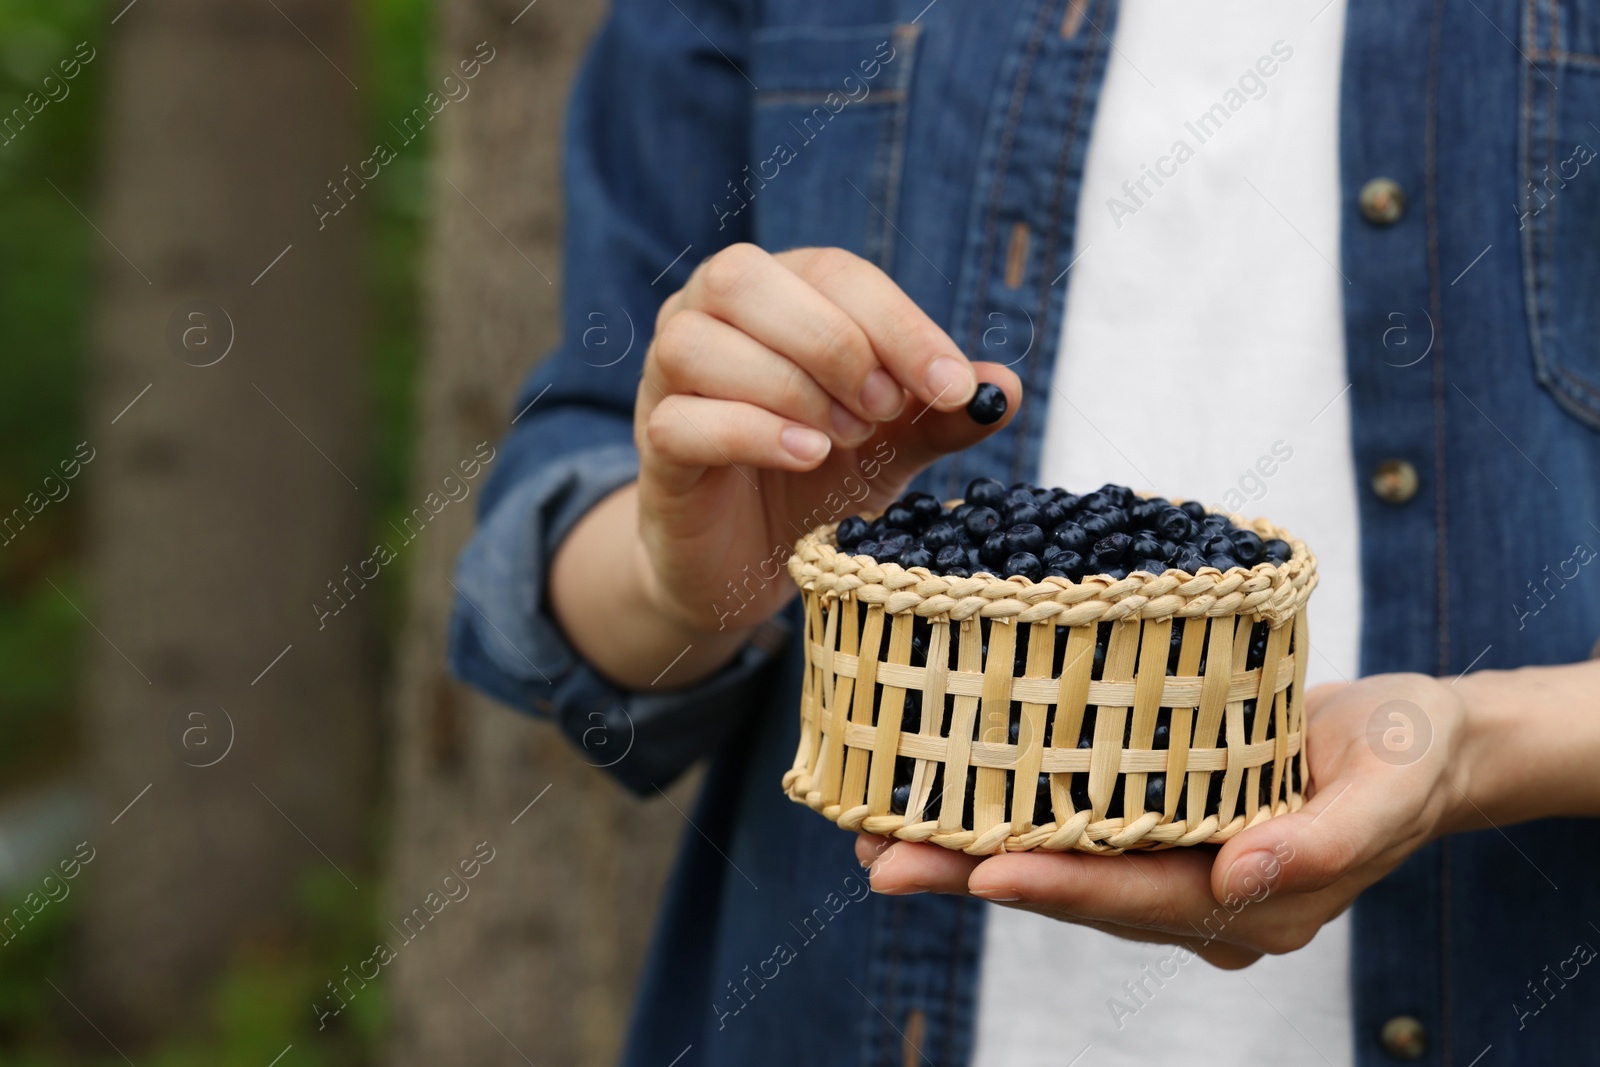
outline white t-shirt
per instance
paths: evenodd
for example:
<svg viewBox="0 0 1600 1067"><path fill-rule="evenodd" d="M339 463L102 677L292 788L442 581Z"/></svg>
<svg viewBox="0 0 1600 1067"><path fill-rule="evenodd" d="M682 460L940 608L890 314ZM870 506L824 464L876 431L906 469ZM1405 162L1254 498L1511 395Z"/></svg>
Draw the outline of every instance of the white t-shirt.
<svg viewBox="0 0 1600 1067"><path fill-rule="evenodd" d="M1339 246L1338 99L1344 0L1247 0L1187 4L1124 0L1088 154L1063 335L1045 437L1040 483L1084 491L1110 481L1268 517L1306 539L1319 557L1320 585L1310 605L1309 683L1357 677L1360 607L1356 489L1350 443ZM1113 1065L1343 1067L1353 1063L1348 920L1331 922L1305 949L1229 973L1175 954L1173 947L1137 943L1002 906L991 906L981 960L976 1067L1109 1067ZM1144 402L1112 406L1122 396Z"/></svg>

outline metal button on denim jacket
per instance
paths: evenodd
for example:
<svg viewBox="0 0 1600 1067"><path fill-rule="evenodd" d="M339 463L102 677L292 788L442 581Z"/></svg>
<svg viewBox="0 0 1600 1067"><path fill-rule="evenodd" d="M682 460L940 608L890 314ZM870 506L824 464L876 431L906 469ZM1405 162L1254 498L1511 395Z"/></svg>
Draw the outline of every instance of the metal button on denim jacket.
<svg viewBox="0 0 1600 1067"><path fill-rule="evenodd" d="M635 475L630 409L655 308L705 256L730 243L844 246L880 265L974 357L1012 364L1028 388L1020 415L1006 431L928 471L922 486L952 495L976 472L1028 479L1036 472L1071 260L1083 162L1117 16L1112 0L855 0L618 0L576 86L566 149L567 223L563 343L532 377L511 411L523 411L483 498L480 530L461 558L451 660L462 677L520 708L552 718L581 746L599 724L633 742L610 772L642 794L708 756L713 764L667 898L624 1058L631 1065L965 1064L971 1051L983 909L969 900L867 896L849 836L783 798L777 784L794 750L799 657L780 620L715 679L686 692L619 693L577 658L543 610L544 571L552 550L594 502ZM1396 4L1349 0L1341 98L1342 263L1356 470L1409 470L1406 493L1362 489L1363 671L1457 672L1584 659L1600 630L1600 274L1600 1L1490 0ZM1491 1062L1566 1063L1592 1061L1599 986L1557 974L1579 945L1600 944L1600 868L1589 822L1553 821L1459 836L1423 849L1356 904L1353 1027L1361 1065L1390 1063L1379 1035L1399 1015L1414 1018L1428 1038L1420 1063L1468 1065L1492 1045ZM1392 180L1404 202L1376 225L1362 213L1361 190L1378 177Z"/></svg>

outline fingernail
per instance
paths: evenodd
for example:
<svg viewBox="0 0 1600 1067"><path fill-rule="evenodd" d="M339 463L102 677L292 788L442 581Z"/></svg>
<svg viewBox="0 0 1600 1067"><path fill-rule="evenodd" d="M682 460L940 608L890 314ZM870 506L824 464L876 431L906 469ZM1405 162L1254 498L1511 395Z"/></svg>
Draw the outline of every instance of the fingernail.
<svg viewBox="0 0 1600 1067"><path fill-rule="evenodd" d="M970 890L971 895L993 902L1013 902L1021 900L1021 896L1013 890L1007 889L990 889L988 890Z"/></svg>
<svg viewBox="0 0 1600 1067"><path fill-rule="evenodd" d="M831 447L831 443L825 434L808 427L790 426L781 431L780 440L783 448L798 460L805 463L813 463L826 456Z"/></svg>
<svg viewBox="0 0 1600 1067"><path fill-rule="evenodd" d="M858 418L840 403L834 402L831 409L831 421L835 434L841 441L856 442L865 439L872 431L871 425Z"/></svg>
<svg viewBox="0 0 1600 1067"><path fill-rule="evenodd" d="M896 381L883 369L877 368L868 375L863 384L860 395L862 407L876 420L882 422L892 420L898 416L905 406L904 392Z"/></svg>
<svg viewBox="0 0 1600 1067"><path fill-rule="evenodd" d="M931 891L925 886L912 884L889 889L879 889L873 886L872 891L880 895L891 896L904 896L925 893Z"/></svg>
<svg viewBox="0 0 1600 1067"><path fill-rule="evenodd" d="M1281 864L1270 851L1258 850L1243 854L1230 866L1224 880L1228 893L1238 897L1249 897L1265 889L1270 891L1281 872Z"/></svg>
<svg viewBox="0 0 1600 1067"><path fill-rule="evenodd" d="M964 404L970 399L976 388L976 380L970 366L949 357L939 357L928 369L926 381L929 394L943 401Z"/></svg>

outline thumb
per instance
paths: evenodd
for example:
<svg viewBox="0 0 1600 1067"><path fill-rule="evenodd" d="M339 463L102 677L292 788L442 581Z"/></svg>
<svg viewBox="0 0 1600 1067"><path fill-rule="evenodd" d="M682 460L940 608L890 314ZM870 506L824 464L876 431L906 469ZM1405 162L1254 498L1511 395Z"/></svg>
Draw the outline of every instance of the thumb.
<svg viewBox="0 0 1600 1067"><path fill-rule="evenodd" d="M882 428L882 436L897 450L894 466L909 478L945 455L966 449L1007 426L1016 415L1022 401L1022 384L1017 375L1001 364L978 362L971 365L980 387L985 383L998 386L1006 396L1005 412L999 420L987 425L976 422L965 407L952 411L940 411L919 402L910 403L897 419Z"/></svg>
<svg viewBox="0 0 1600 1067"><path fill-rule="evenodd" d="M1221 848L1212 867L1212 891L1219 903L1232 897L1252 897L1265 891L1307 893L1327 888L1375 855L1393 814L1379 789L1357 789L1353 780L1332 783L1320 791L1299 811L1277 816L1238 834Z"/></svg>

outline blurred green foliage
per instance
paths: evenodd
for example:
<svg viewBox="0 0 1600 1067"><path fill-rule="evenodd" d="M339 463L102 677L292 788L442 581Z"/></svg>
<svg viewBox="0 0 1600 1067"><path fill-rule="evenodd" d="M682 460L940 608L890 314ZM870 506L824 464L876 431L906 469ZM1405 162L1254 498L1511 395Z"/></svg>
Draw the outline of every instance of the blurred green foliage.
<svg viewBox="0 0 1600 1067"><path fill-rule="evenodd" d="M0 147L0 380L7 384L0 392L0 513L8 514L73 452L77 440L89 317L92 235L65 197L79 198L89 182L103 63L94 62L65 86L71 91ZM69 584L77 550L81 495L76 490L59 503L51 503L12 541L0 547L0 702L0 774L9 782L53 764L72 746L73 657L82 621L44 579ZM102 30L102 4L93 0L0 0L0 114L9 115L82 40L97 46Z"/></svg>
<svg viewBox="0 0 1600 1067"><path fill-rule="evenodd" d="M0 0L0 115L9 114L81 40L102 51L70 84L71 91L0 148L0 449L0 515L23 500L81 440L96 236L72 206L93 203L108 24L128 0ZM233 964L195 1030L137 1061L155 1067L262 1067L292 1042L294 1067L348 1067L373 1062L384 1004L377 986L320 1033L311 1006L345 965L367 957L378 934L381 893L353 893L338 875L314 866L304 878L291 927L263 933L238 947ZM86 635L84 622L51 585L78 599L83 498L74 492L43 510L15 540L0 546L0 776L8 790L59 770L76 755L77 657ZM415 371L420 347L420 260L426 224L428 143L410 144L373 187L366 258L372 457L368 466L378 491L370 524L375 535L404 511L413 452ZM0 1063L25 1067L124 1063L103 1044L83 1044L86 1028L48 982L65 987L76 895L49 908L0 954ZM432 0L360 0L366 140L370 145L431 88ZM380 610L386 636L397 631L404 582L384 582Z"/></svg>

